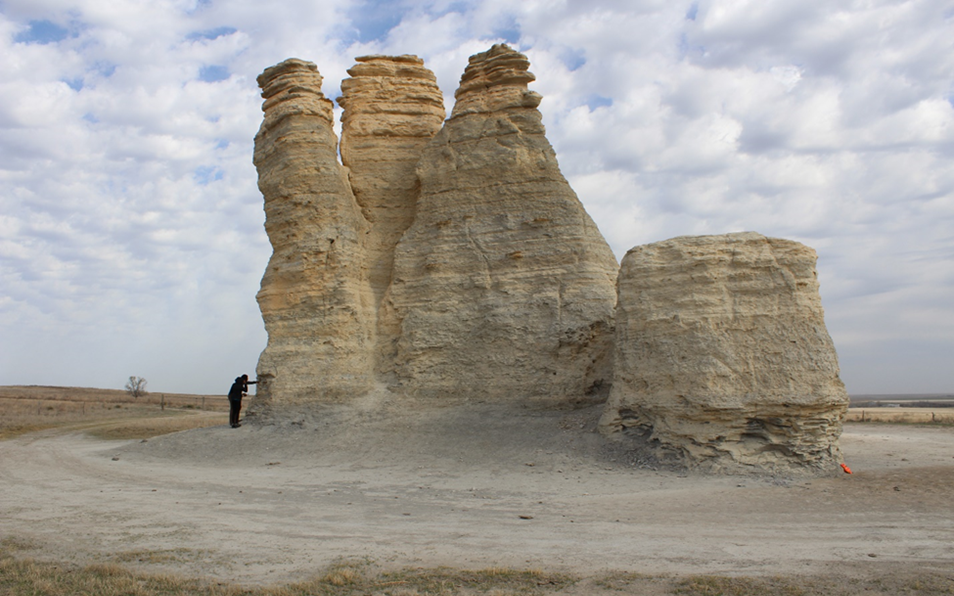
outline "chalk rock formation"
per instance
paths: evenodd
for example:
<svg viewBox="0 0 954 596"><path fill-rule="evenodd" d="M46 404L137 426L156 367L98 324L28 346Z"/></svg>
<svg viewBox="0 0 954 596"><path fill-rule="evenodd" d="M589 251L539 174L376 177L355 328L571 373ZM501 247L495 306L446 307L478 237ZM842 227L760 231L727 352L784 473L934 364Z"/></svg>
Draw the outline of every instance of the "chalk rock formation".
<svg viewBox="0 0 954 596"><path fill-rule="evenodd" d="M840 378L836 354L824 322L815 267L816 253L798 242L765 237L751 232L720 236L682 237L631 249L623 259L618 285L615 377L600 429L605 433L641 436L659 446L660 454L674 456L689 466L713 471L754 469L762 471L831 470L841 459L837 441L849 399Z"/></svg>
<svg viewBox="0 0 954 596"><path fill-rule="evenodd" d="M415 217L396 247L392 280L379 316L397 331L391 345L381 346L386 365L382 371L404 393L419 396L517 400L529 398L575 399L610 383L612 350L611 346L617 263L606 242L561 174L537 108L541 98L526 87L534 79L525 56L499 44L471 58L460 83L452 116L423 152L417 171L421 186Z"/></svg>
<svg viewBox="0 0 954 596"><path fill-rule="evenodd" d="M352 76L341 83L342 95L337 102L343 107L341 149L342 162L350 171L351 188L370 227L363 241L367 254L370 281L376 311L391 281L394 251L397 242L413 221L419 192L419 184L415 169L425 146L441 128L445 115L442 96L433 74L416 55L368 56L356 58L357 64L347 71ZM380 328L382 336L377 342L389 345L398 329Z"/></svg>
<svg viewBox="0 0 954 596"><path fill-rule="evenodd" d="M258 401L288 403L353 396L367 391L373 380L371 368L372 296L366 278L364 238L368 226L352 193L346 172L337 161L337 139L332 127L332 102L321 93L321 78L314 64L292 58L266 70L258 79L264 99L264 120L255 139L254 161L259 174L259 187L265 198L266 229L273 251L257 297L268 335L268 345L258 360Z"/></svg>

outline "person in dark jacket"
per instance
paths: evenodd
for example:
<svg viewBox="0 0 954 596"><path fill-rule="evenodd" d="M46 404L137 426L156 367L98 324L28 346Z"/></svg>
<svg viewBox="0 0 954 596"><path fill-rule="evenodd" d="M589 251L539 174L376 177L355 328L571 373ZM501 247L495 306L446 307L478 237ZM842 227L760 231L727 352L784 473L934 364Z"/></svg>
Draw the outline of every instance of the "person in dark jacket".
<svg viewBox="0 0 954 596"><path fill-rule="evenodd" d="M256 384L258 381L248 381L248 375L244 374L236 378L229 391L228 396L230 404L230 425L233 429L242 425L238 422L242 403L242 399L247 393L249 384Z"/></svg>

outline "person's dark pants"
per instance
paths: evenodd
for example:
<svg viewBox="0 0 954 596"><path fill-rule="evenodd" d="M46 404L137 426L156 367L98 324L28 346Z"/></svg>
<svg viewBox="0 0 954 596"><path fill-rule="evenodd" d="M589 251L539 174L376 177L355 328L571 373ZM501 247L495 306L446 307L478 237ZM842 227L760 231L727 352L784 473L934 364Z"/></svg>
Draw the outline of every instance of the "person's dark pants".
<svg viewBox="0 0 954 596"><path fill-rule="evenodd" d="M230 404L230 424L233 428L239 426L239 418L241 407L241 400L229 400Z"/></svg>

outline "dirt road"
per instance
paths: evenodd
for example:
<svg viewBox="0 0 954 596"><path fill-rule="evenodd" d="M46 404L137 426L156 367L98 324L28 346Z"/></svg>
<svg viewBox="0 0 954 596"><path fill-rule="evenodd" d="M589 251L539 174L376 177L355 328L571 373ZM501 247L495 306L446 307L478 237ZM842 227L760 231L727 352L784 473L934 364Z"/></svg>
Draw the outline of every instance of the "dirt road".
<svg viewBox="0 0 954 596"><path fill-rule="evenodd" d="M611 570L659 573L801 574L844 570L859 574L872 565L916 562L928 568L952 568L954 561L954 431L948 427L861 424L847 425L841 445L854 474L811 480L741 477L708 477L640 467L628 454L608 448L593 430L593 411L543 412L531 410L502 412L490 405L409 412L385 404L366 404L272 426L212 427L139 441L101 441L79 433L39 433L0 443L0 538L14 538L41 558L124 562L152 571L216 577L253 585L306 578L334 560L369 558L384 567L427 566L544 568L586 575Z"/></svg>

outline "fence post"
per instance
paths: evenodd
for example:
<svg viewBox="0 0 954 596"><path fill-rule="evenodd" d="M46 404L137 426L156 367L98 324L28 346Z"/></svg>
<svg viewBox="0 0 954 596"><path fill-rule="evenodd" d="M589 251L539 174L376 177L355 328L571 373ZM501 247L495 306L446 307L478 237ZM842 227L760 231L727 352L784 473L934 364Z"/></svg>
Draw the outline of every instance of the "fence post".
<svg viewBox="0 0 954 596"><path fill-rule="evenodd" d="M204 410L205 410L205 399L204 395L201 399L201 409Z"/></svg>
<svg viewBox="0 0 954 596"><path fill-rule="evenodd" d="M164 411L164 394L160 394L160 401L161 411Z"/></svg>

